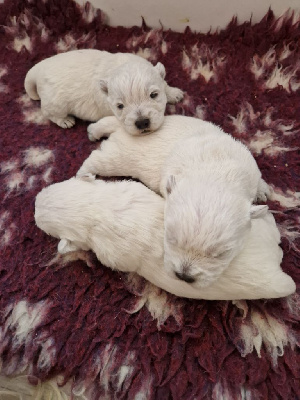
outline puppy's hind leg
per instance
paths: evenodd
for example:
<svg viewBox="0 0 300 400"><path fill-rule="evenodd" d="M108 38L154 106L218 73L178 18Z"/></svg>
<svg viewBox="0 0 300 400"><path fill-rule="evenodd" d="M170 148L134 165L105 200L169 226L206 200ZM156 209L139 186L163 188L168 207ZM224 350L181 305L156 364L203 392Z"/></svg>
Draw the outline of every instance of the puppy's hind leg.
<svg viewBox="0 0 300 400"><path fill-rule="evenodd" d="M116 130L119 126L119 122L116 117L112 116L108 116L101 119L95 123L90 124L87 129L88 133L88 136L89 140L94 141L98 140L104 137L107 137Z"/></svg>
<svg viewBox="0 0 300 400"><path fill-rule="evenodd" d="M51 121L55 123L62 128L65 129L73 127L75 124L75 118L72 116L68 115L65 117L56 117L52 116L48 117Z"/></svg>
<svg viewBox="0 0 300 400"><path fill-rule="evenodd" d="M67 114L67 112L62 108L56 107L54 108L52 104L42 99L41 102L41 109L42 113L45 117L59 126L64 129L70 128L75 125L75 118L72 116Z"/></svg>
<svg viewBox="0 0 300 400"><path fill-rule="evenodd" d="M169 104L175 104L182 100L184 96L184 92L178 88L172 87L171 87L167 85L166 87L166 91L167 101Z"/></svg>

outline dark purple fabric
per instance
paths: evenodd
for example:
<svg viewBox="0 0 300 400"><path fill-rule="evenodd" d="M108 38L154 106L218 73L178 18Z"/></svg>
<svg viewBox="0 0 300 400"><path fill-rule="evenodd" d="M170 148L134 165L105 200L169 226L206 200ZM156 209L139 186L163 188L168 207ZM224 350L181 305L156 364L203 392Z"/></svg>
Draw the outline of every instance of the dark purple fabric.
<svg viewBox="0 0 300 400"><path fill-rule="evenodd" d="M60 374L74 380L74 388L83 385L91 398L166 400L201 399L241 399L247 392L250 399L300 399L299 370L299 296L295 295L288 299L240 302L194 301L167 295L163 308L172 310L161 325L151 314L146 304L136 311L145 289L141 278L137 289L127 283L126 274L115 272L101 265L92 254L82 254L82 259L64 263L63 258L56 258L57 240L41 232L34 224L34 203L36 194L48 184L65 180L74 175L95 145L88 140L86 132L87 123L78 120L74 128L66 131L51 123L29 122L30 114L39 112L38 102L27 101L23 85L25 74L35 63L59 51L57 44L63 38L65 45L63 51L75 48L95 48L112 52L137 52L147 48L152 62L161 61L166 67L168 84L182 88L186 93L185 101L167 109L168 113L200 116L221 126L228 132L250 145L265 178L286 201L268 201L282 232L282 245L284 252L283 269L299 283L299 232L300 212L295 193L300 191L299 149L300 111L300 67L300 21L295 21L292 15L276 20L270 10L260 23L253 25L249 22L239 25L234 18L225 30L215 33L193 33L188 29L183 33L149 29L144 22L141 27L113 28L106 25L102 14L99 10L89 22L83 16L93 12L88 4L84 10L70 0L22 1L6 0L0 7L0 153L1 171L0 178L1 200L0 225L0 319L1 323L0 352L3 362L2 374L11 375L20 371L23 365L31 367L31 375L43 380ZM28 333L27 340L20 338L17 325L11 322L14 306L25 301L28 312L41 306L39 322ZM51 150L49 158L39 166L26 161L26 151L31 148ZM270 88L269 80L275 66L286 74L291 73L288 85ZM252 140L256 140L258 131L271 131L272 144L256 152ZM264 62L263 56L274 46L275 63L266 64L257 80L250 68L254 61L258 67ZM200 61L214 73L208 81L200 72L195 80L191 78L192 68L197 69ZM263 339L259 357L252 340L260 335ZM244 109L244 129L237 128L234 122ZM129 368L122 382L120 369L124 365ZM49 346L47 362L43 362L43 350ZM286 45L291 53L286 57L281 56ZM17 45L28 36L29 40L22 48ZM256 317L264 323L261 334ZM183 50L188 56L189 62L183 63ZM275 332L285 335L282 341ZM161 291L157 292L161 299L165 294ZM276 338L268 340L268 332ZM283 344L283 356L278 342ZM264 118L271 114L271 121Z"/></svg>

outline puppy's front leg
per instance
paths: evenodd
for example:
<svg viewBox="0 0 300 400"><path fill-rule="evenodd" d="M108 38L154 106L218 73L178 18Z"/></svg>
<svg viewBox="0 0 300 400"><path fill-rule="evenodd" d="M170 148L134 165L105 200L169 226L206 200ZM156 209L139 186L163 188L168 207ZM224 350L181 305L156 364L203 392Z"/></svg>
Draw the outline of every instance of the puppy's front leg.
<svg viewBox="0 0 300 400"><path fill-rule="evenodd" d="M166 86L166 90L167 102L171 104L175 104L182 100L184 96L184 92L178 88L168 86L167 84Z"/></svg>
<svg viewBox="0 0 300 400"><path fill-rule="evenodd" d="M104 176L124 176L124 161L122 158L122 154L117 146L108 139L101 144L101 148L93 151L90 155L84 162L78 171L76 177L80 178L88 174Z"/></svg>
<svg viewBox="0 0 300 400"><path fill-rule="evenodd" d="M69 252L72 252L82 250L82 248L76 245L71 241L67 239L61 239L59 243L58 244L58 252L61 254L65 254Z"/></svg>
<svg viewBox="0 0 300 400"><path fill-rule="evenodd" d="M255 200L257 202L266 202L267 200L270 196L270 189L267 183L261 178L258 185L258 188Z"/></svg>
<svg viewBox="0 0 300 400"><path fill-rule="evenodd" d="M88 133L88 136L89 140L94 141L101 139L99 138L108 137L112 133L120 126L119 122L116 117L112 116L108 116L101 119L95 123L90 124L87 129Z"/></svg>

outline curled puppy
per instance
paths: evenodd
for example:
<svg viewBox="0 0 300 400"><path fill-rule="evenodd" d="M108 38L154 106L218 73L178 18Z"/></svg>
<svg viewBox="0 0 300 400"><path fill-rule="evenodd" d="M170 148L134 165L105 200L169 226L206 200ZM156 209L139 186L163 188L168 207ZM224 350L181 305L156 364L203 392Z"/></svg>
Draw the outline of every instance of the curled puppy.
<svg viewBox="0 0 300 400"><path fill-rule="evenodd" d="M146 134L156 130L162 123L167 102L175 103L183 99L183 92L179 89L168 86L165 80L165 67L160 63L154 66L146 60L133 54L121 53L112 54L105 51L88 49L84 50L77 50L59 54L43 60L30 69L26 76L24 85L27 93L33 100L41 100L41 109L44 116L63 128L71 128L75 123L74 116L84 120L96 121L105 116L115 115L129 134L134 135Z"/></svg>
<svg viewBox="0 0 300 400"><path fill-rule="evenodd" d="M166 160L162 170L162 177L160 185L160 191L167 200L165 204L165 268L171 274L181 276L183 280L198 280L204 288L219 277L228 266L235 256L241 252L251 228L251 220L263 216L269 210L266 205L252 205L257 199L266 200L265 188L268 193L268 186L261 178L261 174L255 160L248 149L240 142L225 134L218 127L212 126L210 136L196 134L178 142Z"/></svg>
<svg viewBox="0 0 300 400"><path fill-rule="evenodd" d="M162 194L165 198L165 267L169 274L190 282L196 281L203 287L207 286L219 277L243 247L251 227L251 220L267 213L267 206L252 205L257 200L266 200L269 190L267 185L263 180L255 160L247 148L214 124L195 118L180 116L167 116L159 130L146 137L129 137L115 118L109 117L89 126L88 131L90 136L109 136L108 140L104 141L99 149L94 150L78 171L78 176L87 173L98 174L104 176L129 176L139 179L150 188Z"/></svg>
<svg viewBox="0 0 300 400"><path fill-rule="evenodd" d="M61 240L57 248L62 253L79 250L92 250L103 264L113 269L128 272L136 272L155 285L178 296L212 300L230 300L284 297L295 291L295 284L291 278L281 270L282 251L278 245L280 238L273 216L269 213L262 218L254 220L243 251L230 263L228 268L216 281L206 288L202 288L195 282L189 283L167 274L163 268L164 260L164 200L140 183L131 181L111 182L100 181L88 176L84 180L73 178L67 181L51 185L40 192L36 198L35 211L36 225L47 233Z"/></svg>

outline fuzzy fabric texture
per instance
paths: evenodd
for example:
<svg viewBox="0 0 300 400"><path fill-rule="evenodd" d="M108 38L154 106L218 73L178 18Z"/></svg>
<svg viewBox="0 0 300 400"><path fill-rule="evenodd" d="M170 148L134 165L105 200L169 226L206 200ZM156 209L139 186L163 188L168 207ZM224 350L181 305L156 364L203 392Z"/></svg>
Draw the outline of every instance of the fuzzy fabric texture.
<svg viewBox="0 0 300 400"><path fill-rule="evenodd" d="M160 61L165 65L167 82L186 91L185 100L176 106L168 106L167 112L194 116L214 122L249 146L262 171L263 177L273 188L273 197L268 203L273 211L282 235L283 268L298 284L300 255L299 170L300 90L300 19L290 13L278 19L270 11L259 24L253 25L249 22L239 25L234 18L225 30L206 34L194 33L187 29L184 33L150 29L143 23L141 27L125 28L112 28L106 25L102 13L87 5L81 8L70 0L28 1L6 0L0 7L0 113L1 124L0 147L1 172L0 251L0 347L2 376L27 375L32 385L58 377L59 385L68 381L74 396L90 399L180 400L185 399L273 399L293 400L300 397L299 370L299 331L300 303L298 294L279 300L226 302L188 300L169 295L137 277L113 271L101 265L92 253L79 252L73 255L57 256L57 240L46 235L34 225L34 203L36 194L48 184L68 179L74 175L84 160L96 146L87 139L87 123L80 121L67 132L43 119L38 102L31 101L25 93L23 85L26 72L37 62L56 53L77 48L95 48L112 52L130 52L139 54L154 62Z"/></svg>

